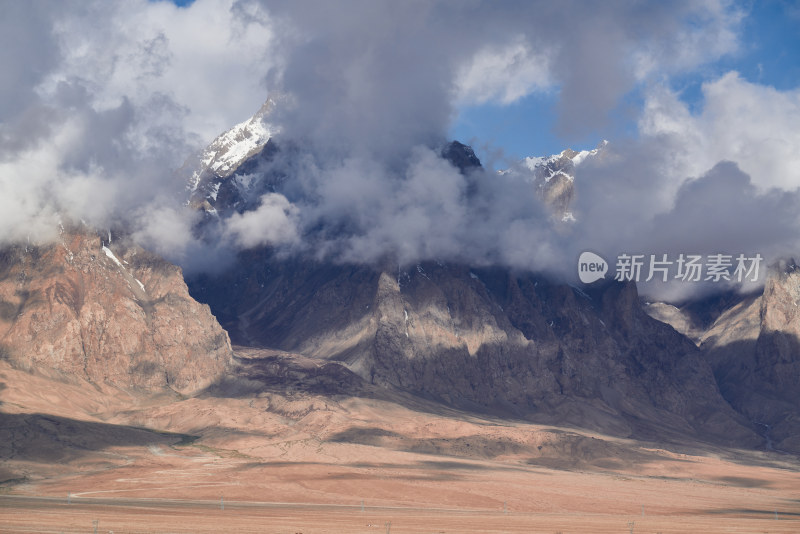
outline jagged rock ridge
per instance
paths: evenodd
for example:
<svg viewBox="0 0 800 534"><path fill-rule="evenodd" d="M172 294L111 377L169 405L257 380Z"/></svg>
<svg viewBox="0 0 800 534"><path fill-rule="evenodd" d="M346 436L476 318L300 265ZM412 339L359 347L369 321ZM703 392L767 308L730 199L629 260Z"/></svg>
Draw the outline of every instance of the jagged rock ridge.
<svg viewBox="0 0 800 534"><path fill-rule="evenodd" d="M530 274L516 274L506 269L473 269L460 265L425 263L398 271L361 266L334 266L299 260L287 261L271 257L268 251L244 253L237 267L222 276L197 278L191 285L194 295L210 304L237 342L306 354L314 358L340 360L368 382L407 390L454 405L598 429L622 434L652 437L676 432L756 446L756 436L720 396L711 368L690 340L643 313L634 286L613 284L583 292Z"/></svg>
<svg viewBox="0 0 800 534"><path fill-rule="evenodd" d="M753 446L759 442L750 423L733 411L720 394L711 369L695 345L668 326L647 316L642 310L634 287L611 284L589 294L535 275L503 269L474 269L466 265L429 262L400 267L388 261L382 266L340 265L278 255L266 248L242 252L233 268L223 274L202 276L190 281L191 293L211 307L237 343L289 351L316 358L339 360L370 383L405 389L455 405L587 426L628 435L665 435L676 432L732 441ZM576 167L601 153L602 147L592 151L566 151L549 158L530 158L508 171L531 183L532 193L541 195L559 219L569 222ZM471 179L482 179L472 171L483 170L472 149L455 141L442 147L440 154ZM219 184L233 183L270 159L277 149L272 140ZM241 210L241 194L232 204L218 196L213 207L219 213ZM248 183L262 182L261 189L275 185L275 176L254 172Z"/></svg>
<svg viewBox="0 0 800 534"><path fill-rule="evenodd" d="M660 318L693 336L711 364L722 393L728 402L756 426L766 438L768 447L776 450L800 452L800 391L797 387L800 376L800 273L793 259L779 263L771 272L762 292L754 294L727 293L709 297L701 308L694 301L675 308Z"/></svg>
<svg viewBox="0 0 800 534"><path fill-rule="evenodd" d="M110 241L84 228L63 231L58 243L42 245L17 245L0 250L0 355L17 366L66 379L77 377L95 382L135 388L169 388L183 392L196 391L214 382L225 370L232 355L228 334L218 325L208 307L190 298L180 269L138 247Z"/></svg>

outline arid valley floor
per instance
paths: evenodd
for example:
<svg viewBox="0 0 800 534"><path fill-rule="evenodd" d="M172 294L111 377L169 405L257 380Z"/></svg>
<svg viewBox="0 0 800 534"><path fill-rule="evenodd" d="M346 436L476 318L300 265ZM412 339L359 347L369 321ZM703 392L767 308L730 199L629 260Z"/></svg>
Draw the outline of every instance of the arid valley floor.
<svg viewBox="0 0 800 534"><path fill-rule="evenodd" d="M227 532L314 533L421 532L800 532L800 460L778 452L729 450L712 446L639 442L587 431L463 413L407 395L362 391L358 396L326 395L302 388L267 386L241 382L188 398L176 395L146 396L123 390L109 390L84 382L67 383L13 369L3 363L0 374L3 463L0 467L0 532ZM279 356L297 371L317 364L288 354Z"/></svg>

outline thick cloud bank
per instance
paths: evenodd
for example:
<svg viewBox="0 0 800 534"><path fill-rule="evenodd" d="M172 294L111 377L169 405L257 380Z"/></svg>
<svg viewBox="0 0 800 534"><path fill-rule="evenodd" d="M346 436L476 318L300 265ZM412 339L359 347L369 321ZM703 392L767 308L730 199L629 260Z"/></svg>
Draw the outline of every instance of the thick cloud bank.
<svg viewBox="0 0 800 534"><path fill-rule="evenodd" d="M781 91L747 81L731 71L704 84L701 110L692 112L668 82L737 52L743 10L722 0L675 2L343 2L198 0L183 9L166 2L43 1L5 3L0 28L0 243L54 238L61 219L82 220L99 227L125 225L147 245L188 267L205 268L216 260L192 230L198 215L185 207L185 184L175 170L219 133L250 116L270 94L281 98L268 119L281 129L278 140L299 150L285 150L275 163L289 178L254 210L225 220L220 235L231 249L276 244L303 253L349 261L456 259L573 274L580 251L663 253L759 253L773 257L797 252L800 90ZM555 218L520 173L462 173L439 155L448 130L462 105L508 105L536 92L556 97L558 131L566 136L603 131L634 89L644 96L636 133L627 139L613 139L599 157L585 159L575 171L574 223Z"/></svg>
<svg viewBox="0 0 800 534"><path fill-rule="evenodd" d="M150 224L142 219L180 201L183 185L173 180L173 172L189 154L235 122L252 114L253 103L263 99L263 76L271 67L270 48L274 35L263 11L256 4L240 5L231 2L198 1L189 9L180 9L166 2L40 1L4 3L0 31L0 68L3 72L0 89L0 244L26 239L41 240L55 236L61 219L83 220L92 225Z"/></svg>

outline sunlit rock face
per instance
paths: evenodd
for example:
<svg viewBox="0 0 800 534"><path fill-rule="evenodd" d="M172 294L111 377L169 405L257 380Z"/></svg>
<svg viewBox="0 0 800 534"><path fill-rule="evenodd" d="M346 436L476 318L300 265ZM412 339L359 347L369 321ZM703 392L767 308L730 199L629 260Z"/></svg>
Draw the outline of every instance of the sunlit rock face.
<svg viewBox="0 0 800 534"><path fill-rule="evenodd" d="M66 379L76 378L134 388L170 388L182 392L196 391L215 381L225 369L232 354L229 339L208 308L190 297L180 269L138 247L112 242L84 228L63 231L58 242L44 245L17 245L0 251L0 349L4 358L16 366Z"/></svg>

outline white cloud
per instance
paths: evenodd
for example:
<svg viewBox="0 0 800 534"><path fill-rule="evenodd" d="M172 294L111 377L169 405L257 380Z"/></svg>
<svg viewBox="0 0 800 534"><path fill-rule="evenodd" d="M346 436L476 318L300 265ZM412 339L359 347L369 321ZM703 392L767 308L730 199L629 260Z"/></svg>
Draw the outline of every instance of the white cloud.
<svg viewBox="0 0 800 534"><path fill-rule="evenodd" d="M184 248L193 246L188 232L154 232L139 215L143 212L158 214L164 198L180 206L184 184L172 173L190 154L231 125L251 115L265 100L264 78L275 65L271 22L256 2L227 0L197 0L188 8L178 8L168 2L65 1L48 4L47 10L34 2L18 3L9 11L13 18L0 20L0 45L12 54L0 55L0 70L9 74L0 79L0 154L0 244L30 237L43 240L54 237L60 217L102 227L118 224L144 223L145 228L134 228L156 248L175 250L174 235L189 239ZM156 235L167 239L162 245L154 240Z"/></svg>
<svg viewBox="0 0 800 534"><path fill-rule="evenodd" d="M395 179L389 172L383 171L381 188L371 187L360 203L371 205L369 221L361 220L359 232L345 240L343 258L352 261L375 261L389 253L394 254L397 260L404 264L435 257L453 257L463 253L460 247L471 226L465 201L466 179L455 168L428 148L416 147L412 152L409 164L403 176ZM342 176L337 186L345 186L353 180Z"/></svg>
<svg viewBox="0 0 800 534"><path fill-rule="evenodd" d="M28 239L38 242L50 240L57 235L57 223L61 221L62 217L76 221L85 218L100 225L105 224L114 208L114 187L101 176L100 169L91 162L84 171L63 167L62 162L78 149L78 144L85 134L86 125L81 117L71 117L58 123L48 142L36 144L0 160L0 243L4 243Z"/></svg>
<svg viewBox="0 0 800 534"><path fill-rule="evenodd" d="M226 238L231 239L239 246L243 248L251 248L262 245L278 245L294 243L299 240L297 224L298 209L281 194L270 193L262 196L260 205L257 209L243 213L235 213L226 220L224 233Z"/></svg>
<svg viewBox="0 0 800 534"><path fill-rule="evenodd" d="M363 2L348 10L329 2L316 3L198 0L187 8L141 0L120 3L64 1L45 9L12 8L25 30L14 32L14 23L0 19L0 38L23 57L0 58L0 70L11 73L0 81L0 242L50 235L60 214L98 225L128 222L141 242L177 262L214 261L236 247L288 244L354 261L371 261L393 255L403 261L437 258L558 269L569 264L577 246L622 246L646 242L674 244L652 227L655 216L673 213L678 220L702 220L689 201L692 190L707 199L719 197L726 180L738 180L737 206L754 217L763 209L784 217L784 196L764 197L748 211L745 196L772 188L795 189L800 171L800 93L755 85L732 73L705 85L703 111L693 115L677 95L656 85L675 74L694 69L736 51L741 12L727 2L503 4L475 2L460 10L443 3ZM640 139L608 150L605 167L586 162L580 168L573 232L557 230L529 184L506 177L465 176L440 158L435 147L443 141L457 105L487 103L510 104L535 91L557 91L560 129L581 132L602 126L626 93L652 83L640 122ZM223 221L211 253L193 234L194 214L180 208L184 185L171 174L191 151L252 114L267 97L266 79L296 104L276 110L286 141L274 174L288 178L254 210ZM721 160L732 160L751 177L749 183L728 167L719 168L700 189L686 189L685 178L702 179ZM674 234L685 230L672 219L662 219ZM774 216L763 228L774 233L778 225ZM720 228L708 241L730 237Z"/></svg>
<svg viewBox="0 0 800 534"><path fill-rule="evenodd" d="M233 0L198 0L188 7L180 9L169 2L152 3L145 0L136 0L123 3L94 2L79 10L65 10L54 25L54 34L60 46L62 60L38 88L44 98L52 98L60 82L78 81L91 94L93 106L97 111L116 107L126 98L135 106L147 107L154 98L164 95L185 111L185 115L175 114L169 118L181 124L187 133L197 135L202 142L208 142L221 132L251 115L265 100L264 78L276 64L273 49L275 36L266 13L254 3L238 4Z"/></svg>
<svg viewBox="0 0 800 534"><path fill-rule="evenodd" d="M703 86L702 111L694 115L690 113L686 104L675 94L662 88L649 94L640 123L641 134L659 139L675 154L673 161L675 180L701 175L722 160L733 161L752 178L754 184L762 191L774 187L790 190L800 186L800 130L800 89L783 91L744 80L735 72L731 72Z"/></svg>
<svg viewBox="0 0 800 534"><path fill-rule="evenodd" d="M482 104L488 102L498 102L505 105L510 104L534 92L551 90L554 84L550 67L550 54L544 51L537 51L520 35L510 43L501 47L493 45L482 49L475 54L468 63L459 70L456 80L456 99L463 104Z"/></svg>
<svg viewBox="0 0 800 534"><path fill-rule="evenodd" d="M186 259L187 251L193 246L197 246L192 231L192 226L196 223L197 213L191 212L186 208L177 208L173 206L157 205L144 207L137 215L137 229L133 238L139 243L166 258L178 262Z"/></svg>
<svg viewBox="0 0 800 534"><path fill-rule="evenodd" d="M705 0L692 2L683 22L668 38L645 39L637 44L630 52L636 78L641 81L654 76L659 77L692 70L725 56L735 54L740 48L739 30L746 13L741 7L728 0Z"/></svg>

